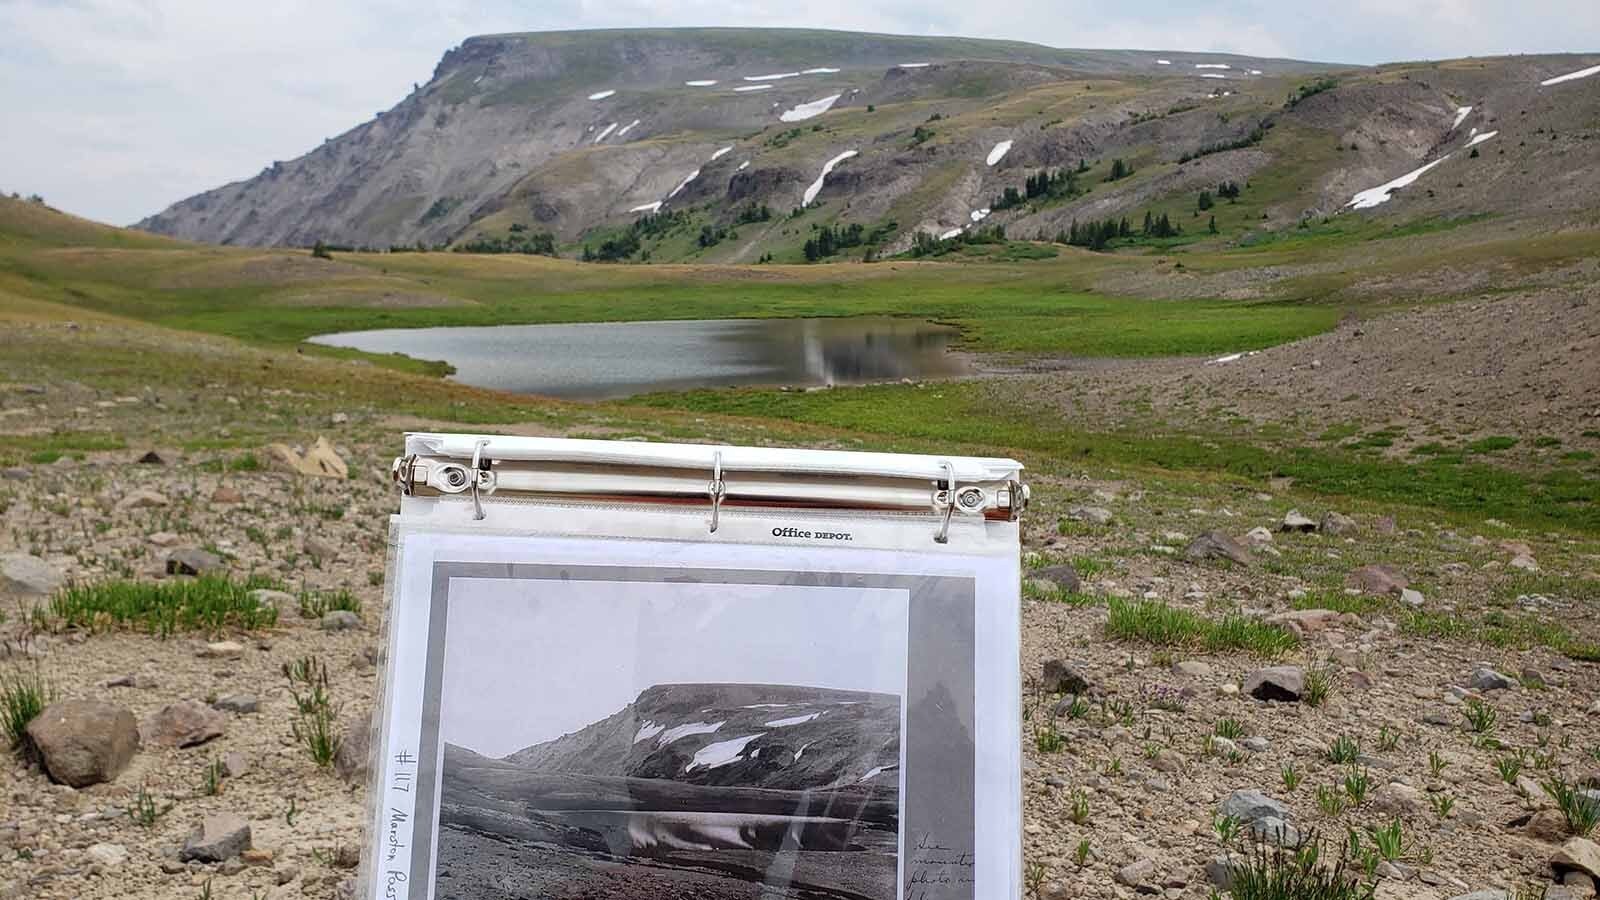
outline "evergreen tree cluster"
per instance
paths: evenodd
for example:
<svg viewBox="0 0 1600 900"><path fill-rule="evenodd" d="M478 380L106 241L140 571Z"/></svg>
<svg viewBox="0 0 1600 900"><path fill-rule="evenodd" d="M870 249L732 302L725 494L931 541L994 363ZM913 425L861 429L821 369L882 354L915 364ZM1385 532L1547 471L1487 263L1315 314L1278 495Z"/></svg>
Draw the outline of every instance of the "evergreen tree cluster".
<svg viewBox="0 0 1600 900"><path fill-rule="evenodd" d="M1218 197L1232 201L1236 201L1242 193L1240 185L1234 181L1230 180L1222 182L1218 185L1216 193Z"/></svg>
<svg viewBox="0 0 1600 900"><path fill-rule="evenodd" d="M1068 230L1057 234L1054 242L1068 245L1084 247L1094 251L1105 251L1114 241L1144 238L1169 238L1178 236L1183 232L1180 227L1171 222L1170 217L1164 212L1158 218L1151 212L1147 211L1141 228L1136 232L1125 217L1120 219L1112 218L1080 224L1076 219L1072 221Z"/></svg>
<svg viewBox="0 0 1600 900"><path fill-rule="evenodd" d="M1076 197L1084 192L1078 184L1076 172L1067 170L1046 171L1027 176L1023 191L1019 192L1015 187L1007 187L1002 194L994 198L989 205L992 210L999 211L1017 207L1036 199L1059 199Z"/></svg>
<svg viewBox="0 0 1600 900"><path fill-rule="evenodd" d="M1264 121L1245 136L1232 141L1220 142L1206 145L1180 156L1178 162L1182 164L1212 154L1251 147L1261 142L1265 136L1266 129L1271 127L1271 123Z"/></svg>
<svg viewBox="0 0 1600 900"><path fill-rule="evenodd" d="M750 224L770 221L773 215L769 206L764 203L759 205L752 201L741 209L736 218L736 224Z"/></svg>
<svg viewBox="0 0 1600 900"><path fill-rule="evenodd" d="M890 221L877 226L869 230L860 223L836 226L826 225L814 226L815 236L805 242L803 249L806 260L812 262L834 256L845 250L863 246L874 248L897 230L897 223Z"/></svg>
<svg viewBox="0 0 1600 900"><path fill-rule="evenodd" d="M928 232L919 231L915 236L910 253L915 258L942 256L966 245L1001 244L1008 242L1003 224L968 229L949 238L940 238Z"/></svg>
<svg viewBox="0 0 1600 900"><path fill-rule="evenodd" d="M511 234L505 237L491 237L479 234L471 240L458 245L453 249L457 252L492 254L523 254L553 256L557 255L555 236L549 232L531 232L522 224L511 225Z"/></svg>
<svg viewBox="0 0 1600 900"><path fill-rule="evenodd" d="M666 211L642 216L635 220L623 234L605 240L596 248L586 244L581 259L586 262L614 262L626 260L641 252L642 239L663 237L675 230L688 224L690 217L686 211ZM649 258L646 252L642 259Z"/></svg>
<svg viewBox="0 0 1600 900"><path fill-rule="evenodd" d="M1110 172L1105 180L1108 182L1114 182L1130 176L1135 173L1132 165L1126 162L1121 158L1116 158L1113 162Z"/></svg>

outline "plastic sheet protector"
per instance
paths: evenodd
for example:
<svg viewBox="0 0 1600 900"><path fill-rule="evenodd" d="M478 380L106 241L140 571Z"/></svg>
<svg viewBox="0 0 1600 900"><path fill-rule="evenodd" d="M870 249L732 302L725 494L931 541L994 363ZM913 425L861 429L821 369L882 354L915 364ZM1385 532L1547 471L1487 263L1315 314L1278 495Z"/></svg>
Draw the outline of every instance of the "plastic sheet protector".
<svg viewBox="0 0 1600 900"><path fill-rule="evenodd" d="M882 456L836 473L806 451L706 449L709 458L687 451L673 462L610 456L588 472L615 480L582 496L510 491L515 472L591 463L542 451L570 444L495 438L448 446L412 439L398 467L406 494L391 527L388 644L372 745L370 816L361 896L391 900L535 898L806 898L810 900L1007 900L1021 896L1018 524L992 505L1020 491L1014 462L974 483L987 497L963 496L957 463ZM902 469L880 476L908 496L926 491L925 510L849 508L849 484L877 477L885 461ZM825 482L826 504L764 498L739 504L741 479L769 484L800 472L787 494L802 495ZM631 496L628 484L648 475L651 484L699 478L701 496ZM413 490L455 463L465 467L471 492Z"/></svg>

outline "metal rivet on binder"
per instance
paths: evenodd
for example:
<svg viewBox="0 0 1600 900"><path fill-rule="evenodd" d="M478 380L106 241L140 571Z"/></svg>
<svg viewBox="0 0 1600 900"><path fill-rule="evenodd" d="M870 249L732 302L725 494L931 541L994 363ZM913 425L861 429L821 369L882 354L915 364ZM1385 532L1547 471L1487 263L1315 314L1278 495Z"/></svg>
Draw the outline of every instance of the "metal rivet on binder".
<svg viewBox="0 0 1600 900"><path fill-rule="evenodd" d="M721 451L716 451L713 458L713 476L708 485L708 492L711 503L710 533L714 533L718 530L719 524L720 505L726 493L726 486L722 476L721 462L722 456Z"/></svg>
<svg viewBox="0 0 1600 900"><path fill-rule="evenodd" d="M950 526L957 503L957 492L955 468L954 463L946 461L942 464L946 471L945 495L946 503L943 519L940 527L934 538L937 543L943 544L948 543Z"/></svg>

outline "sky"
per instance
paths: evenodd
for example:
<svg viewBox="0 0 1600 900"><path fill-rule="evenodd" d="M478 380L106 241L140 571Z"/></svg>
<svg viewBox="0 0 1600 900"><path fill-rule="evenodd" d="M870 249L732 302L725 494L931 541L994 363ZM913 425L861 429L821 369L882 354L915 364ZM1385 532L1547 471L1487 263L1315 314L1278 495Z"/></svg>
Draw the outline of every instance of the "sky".
<svg viewBox="0 0 1600 900"><path fill-rule="evenodd" d="M904 695L907 667L908 593L902 589L572 581L531 582L507 579L455 579L451 585L440 714L444 740L496 758L583 728L622 709L651 685L675 683L742 683L785 684Z"/></svg>
<svg viewBox="0 0 1600 900"><path fill-rule="evenodd" d="M0 0L0 103L6 126L0 141L0 190L40 195L54 207L113 224L129 224L192 194L258 173L273 161L294 158L400 101L415 83L426 82L443 52L474 34L558 29L690 26L803 27L1016 39L1063 47L1217 51L1361 64L1490 54L1600 51L1600 4L1592 0L1150 0L1135 4L1084 0L819 0L801 4L786 0L418 0L277 0L271 3L236 3L213 0Z"/></svg>

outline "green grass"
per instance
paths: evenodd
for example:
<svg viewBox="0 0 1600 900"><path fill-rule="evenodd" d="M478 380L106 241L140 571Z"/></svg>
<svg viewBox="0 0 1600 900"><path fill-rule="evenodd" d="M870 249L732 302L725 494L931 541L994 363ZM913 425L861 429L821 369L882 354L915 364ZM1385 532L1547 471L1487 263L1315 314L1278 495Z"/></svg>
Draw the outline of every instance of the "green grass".
<svg viewBox="0 0 1600 900"><path fill-rule="evenodd" d="M1106 635L1113 639L1170 647L1188 647L1211 652L1242 651L1268 658L1280 656L1298 646L1298 640L1288 631L1239 614L1229 614L1219 619L1209 619L1189 611L1169 606L1159 601L1130 601L1118 598L1108 600L1109 615L1106 627Z"/></svg>
<svg viewBox="0 0 1600 900"><path fill-rule="evenodd" d="M341 588L333 591L302 591L298 598L300 613L302 617L319 619L328 613L334 611L347 611L359 614L361 610L361 601L347 589Z"/></svg>
<svg viewBox="0 0 1600 900"><path fill-rule="evenodd" d="M54 688L38 670L28 672L16 670L0 676L0 735L5 738L11 750L18 751L24 747L26 726L55 698Z"/></svg>
<svg viewBox="0 0 1600 900"><path fill-rule="evenodd" d="M236 582L224 577L204 576L195 579L152 582L117 580L64 588L51 597L48 611L66 627L100 631L116 627L134 628L164 637L180 632L197 631L217 632L227 628L256 629L271 627L276 621L277 609L262 605L249 596L252 590L271 585L254 581Z"/></svg>

